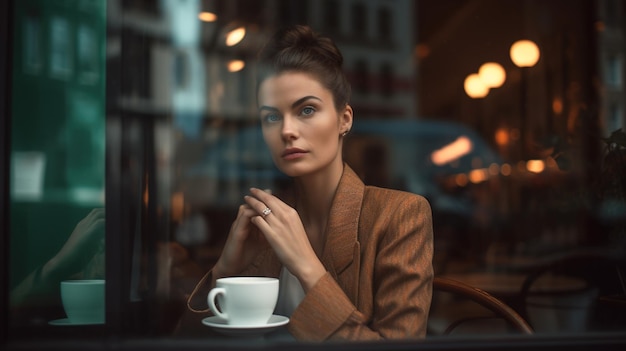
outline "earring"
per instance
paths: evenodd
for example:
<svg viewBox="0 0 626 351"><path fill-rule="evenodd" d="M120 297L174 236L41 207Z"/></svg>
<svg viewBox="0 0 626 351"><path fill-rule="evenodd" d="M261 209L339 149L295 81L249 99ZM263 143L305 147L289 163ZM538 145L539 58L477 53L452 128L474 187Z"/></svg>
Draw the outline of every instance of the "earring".
<svg viewBox="0 0 626 351"><path fill-rule="evenodd" d="M348 134L350 130L346 130L348 131L344 131L341 135L343 137L344 137Z"/></svg>

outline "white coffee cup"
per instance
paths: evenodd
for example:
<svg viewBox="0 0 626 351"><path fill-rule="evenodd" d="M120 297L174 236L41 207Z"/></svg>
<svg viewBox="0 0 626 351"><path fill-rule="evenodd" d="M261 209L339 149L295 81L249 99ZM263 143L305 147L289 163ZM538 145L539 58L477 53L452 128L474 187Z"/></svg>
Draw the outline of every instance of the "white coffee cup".
<svg viewBox="0 0 626 351"><path fill-rule="evenodd" d="M261 277L227 277L217 279L215 288L210 291L207 298L209 307L215 315L225 320L227 324L231 325L246 326L258 326L267 324L274 311L278 298L279 282L277 278ZM216 298L219 305L219 309L216 304Z"/></svg>
<svg viewBox="0 0 626 351"><path fill-rule="evenodd" d="M60 285L62 304L70 323L75 324L97 324L104 323L105 319L105 280L69 280L62 281Z"/></svg>

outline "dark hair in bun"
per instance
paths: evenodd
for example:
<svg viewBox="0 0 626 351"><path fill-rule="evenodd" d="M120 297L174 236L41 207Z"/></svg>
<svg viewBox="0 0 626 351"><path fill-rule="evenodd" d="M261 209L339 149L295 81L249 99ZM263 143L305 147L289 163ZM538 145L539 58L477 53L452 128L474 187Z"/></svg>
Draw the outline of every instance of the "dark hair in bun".
<svg viewBox="0 0 626 351"><path fill-rule="evenodd" d="M278 30L270 39L260 52L258 57L260 66L258 84L270 76L289 71L308 73L314 75L324 87L332 92L335 106L338 110L349 103L351 92L351 87L343 71L343 56L332 40L315 32L309 26L297 25Z"/></svg>

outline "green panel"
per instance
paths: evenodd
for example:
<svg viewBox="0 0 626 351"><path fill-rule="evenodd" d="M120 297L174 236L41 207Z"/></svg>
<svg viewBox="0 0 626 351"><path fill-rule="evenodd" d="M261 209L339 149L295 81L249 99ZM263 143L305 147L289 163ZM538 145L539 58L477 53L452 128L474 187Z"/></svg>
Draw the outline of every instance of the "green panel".
<svg viewBox="0 0 626 351"><path fill-rule="evenodd" d="M105 92L106 2L99 0L23 0L15 2L14 40L12 88L11 203L11 250L10 255L11 287L18 285L26 276L53 256L67 239L78 222L88 214L92 208L104 207L105 123Z"/></svg>

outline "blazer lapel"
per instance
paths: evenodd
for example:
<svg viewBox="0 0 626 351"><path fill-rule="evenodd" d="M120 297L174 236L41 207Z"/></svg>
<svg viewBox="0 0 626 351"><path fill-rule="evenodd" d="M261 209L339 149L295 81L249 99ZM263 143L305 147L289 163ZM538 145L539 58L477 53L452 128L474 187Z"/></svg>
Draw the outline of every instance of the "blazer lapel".
<svg viewBox="0 0 626 351"><path fill-rule="evenodd" d="M343 174L338 187L331 207L329 219L327 226L327 237L322 257L322 262L335 279L352 263L359 251L357 239L358 231L358 227L365 187L363 183L353 170L345 163Z"/></svg>

